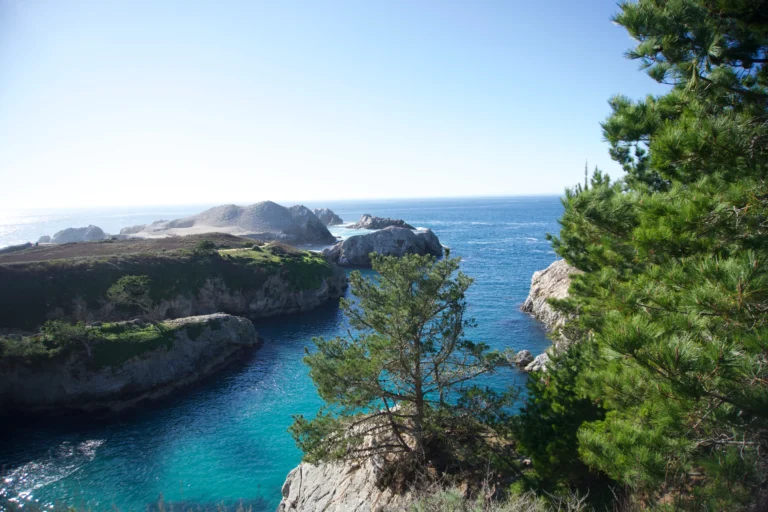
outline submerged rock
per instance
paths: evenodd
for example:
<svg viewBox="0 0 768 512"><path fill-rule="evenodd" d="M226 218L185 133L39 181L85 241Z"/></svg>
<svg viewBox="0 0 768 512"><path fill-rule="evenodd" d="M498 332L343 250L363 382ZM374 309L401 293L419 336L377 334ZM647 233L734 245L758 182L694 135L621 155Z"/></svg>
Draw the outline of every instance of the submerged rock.
<svg viewBox="0 0 768 512"><path fill-rule="evenodd" d="M258 342L256 330L249 319L219 313L211 315L182 318L163 322L155 326L134 322L111 324L109 335L117 338L99 340L98 334L104 326L92 326L97 335L80 345L75 345L54 357L27 357L19 359L7 354L0 358L0 372L4 376L0 383L0 409L35 412L91 411L104 410L119 411L143 401L160 398L179 388L201 379L235 360L244 349L255 346ZM141 329L142 340L121 341L120 335L133 329Z"/></svg>
<svg viewBox="0 0 768 512"><path fill-rule="evenodd" d="M90 225L86 227L74 228L68 228L55 233L50 240L51 243L58 244L74 243L96 241L104 240L108 237L100 227L96 226ZM41 238L38 243L45 243Z"/></svg>
<svg viewBox="0 0 768 512"><path fill-rule="evenodd" d="M347 226L350 229L384 229L388 227L399 227L414 230L415 228L401 219L397 219L378 217L368 214L364 214L357 223Z"/></svg>
<svg viewBox="0 0 768 512"><path fill-rule="evenodd" d="M401 257L407 254L433 255L439 257L444 253L438 238L431 230L427 229L414 231L408 228L396 227L389 227L369 234L353 236L323 251L324 255L332 262L341 266L354 267L371 267L370 254L375 252L383 255Z"/></svg>
<svg viewBox="0 0 768 512"><path fill-rule="evenodd" d="M343 223L343 220L336 214L331 210L327 208L317 208L312 211L320 220L325 226L339 225Z"/></svg>

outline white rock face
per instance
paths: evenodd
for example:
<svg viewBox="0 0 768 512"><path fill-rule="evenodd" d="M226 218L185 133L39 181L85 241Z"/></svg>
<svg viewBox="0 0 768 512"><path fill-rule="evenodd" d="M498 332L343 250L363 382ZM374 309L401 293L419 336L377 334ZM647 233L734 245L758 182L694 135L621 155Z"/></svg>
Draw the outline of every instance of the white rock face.
<svg viewBox="0 0 768 512"><path fill-rule="evenodd" d="M389 227L369 234L353 236L322 252L331 261L341 266L360 267L370 267L370 253L374 252L383 255L401 257L407 254L413 254L442 256L443 250L438 238L431 230L427 229L414 231L408 228L396 227Z"/></svg>
<svg viewBox="0 0 768 512"><path fill-rule="evenodd" d="M68 228L54 234L50 241L52 243L59 244L83 242L96 241L105 240L107 236L102 229L97 226L90 225L86 227L74 228ZM46 243L41 240L39 243Z"/></svg>
<svg viewBox="0 0 768 512"><path fill-rule="evenodd" d="M318 465L303 463L290 472L282 488L282 500L278 508L278 512L298 511L303 512L356 512L407 511L414 498L408 494L395 494L389 489L379 489L376 484L377 479L374 464L369 460L361 464L349 462L325 463Z"/></svg>
<svg viewBox="0 0 768 512"><path fill-rule="evenodd" d="M122 229L120 234L130 234L140 237L153 237L176 236L214 232L219 232L268 240L275 240L299 244L327 244L334 243L336 239L316 215L306 207L298 205L287 208L271 201L265 201L244 207L233 204L218 206L189 217L167 221L157 221L145 226L134 226Z"/></svg>
<svg viewBox="0 0 768 512"><path fill-rule="evenodd" d="M401 219L396 219L373 216L369 214L364 214L357 223L347 226L350 229L383 229L391 226L405 228L413 230L415 228Z"/></svg>
<svg viewBox="0 0 768 512"><path fill-rule="evenodd" d="M327 226L338 225L343 224L343 220L336 214L331 210L327 208L317 208L312 211L320 220L323 224Z"/></svg>
<svg viewBox="0 0 768 512"><path fill-rule="evenodd" d="M549 298L562 299L567 297L571 280L570 275L581 272L571 266L564 260L558 260L545 269L534 273L529 294L521 308L522 311L529 313L544 323L548 331L554 331L565 322L566 317L559 312L554 310L547 301Z"/></svg>
<svg viewBox="0 0 768 512"><path fill-rule="evenodd" d="M548 331L555 332L565 323L568 317L557 311L546 301L550 298L560 299L567 298L571 280L570 276L581 272L570 265L564 260L558 260L545 269L534 273L529 294L521 308L522 311L532 314L536 318L543 322ZM528 372L535 371L545 371L550 359L549 354L545 353L539 355L524 367L524 371ZM558 351L567 347L568 340L558 333L553 349Z"/></svg>

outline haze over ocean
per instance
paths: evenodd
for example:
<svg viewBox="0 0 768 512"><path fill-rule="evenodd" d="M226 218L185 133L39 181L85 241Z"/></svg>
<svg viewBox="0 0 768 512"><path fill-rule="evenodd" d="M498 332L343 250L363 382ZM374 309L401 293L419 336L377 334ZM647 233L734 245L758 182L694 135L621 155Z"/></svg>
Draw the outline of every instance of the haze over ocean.
<svg viewBox="0 0 768 512"><path fill-rule="evenodd" d="M31 500L51 503L60 498L98 510L115 505L122 510L143 510L156 503L161 493L166 501L205 506L243 501L257 511L275 510L280 498L280 489L288 472L300 461L300 455L287 431L294 414L313 415L321 404L301 359L313 336L331 337L342 333L343 317L336 306L326 306L306 314L254 321L266 344L249 359L168 400L109 420L90 417L60 418L45 422L20 420L0 426L0 468L5 468L5 480L0 481L0 500ZM557 232L562 207L558 196L457 199L304 202L307 207L330 207L347 222L355 221L364 213L402 218L415 226L432 228L446 247L463 259L463 271L476 279L468 295L471 313L479 325L469 333L470 339L486 342L494 348L528 349L536 356L550 344L540 324L518 310L527 295L532 274L557 259L544 235ZM201 206L47 212L29 211L0 219L0 246L27 241L66 227L94 224L113 234L128 225L178 217L202 211ZM495 377L492 385L523 384L524 376L512 373ZM333 234L350 234L344 227L332 227Z"/></svg>

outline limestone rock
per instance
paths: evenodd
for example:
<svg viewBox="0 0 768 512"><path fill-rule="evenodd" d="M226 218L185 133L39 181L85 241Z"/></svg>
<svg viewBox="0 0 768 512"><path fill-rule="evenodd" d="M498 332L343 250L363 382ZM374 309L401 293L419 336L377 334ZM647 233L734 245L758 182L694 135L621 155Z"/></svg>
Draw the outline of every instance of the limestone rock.
<svg viewBox="0 0 768 512"><path fill-rule="evenodd" d="M339 225L343 223L343 220L336 214L331 210L327 208L317 208L312 211L320 220L325 226Z"/></svg>
<svg viewBox="0 0 768 512"><path fill-rule="evenodd" d="M401 257L407 254L429 254L440 257L443 253L443 249L436 235L428 229L414 231L410 229L401 227L388 227L368 234L353 236L323 251L323 253L330 261L346 267L370 267L370 253L376 252L383 255Z"/></svg>
<svg viewBox="0 0 768 512"><path fill-rule="evenodd" d="M276 240L296 244L330 244L336 242L335 238L317 216L306 207L299 205L287 208L271 201L266 201L243 207L232 204L214 207L194 216L168 221L156 221L134 234L141 237L179 236L212 232L219 232L265 240Z"/></svg>
<svg viewBox="0 0 768 512"><path fill-rule="evenodd" d="M396 227L405 228L413 230L415 228L404 221L400 219L385 218L373 216L369 214L364 214L357 223L347 226L350 229L382 229L393 226Z"/></svg>
<svg viewBox="0 0 768 512"><path fill-rule="evenodd" d="M232 362L246 348L255 346L258 342L256 330L249 319L219 313L211 315L182 318L163 322L168 342L160 344L119 363L95 362L99 344L107 341L94 340L88 350L94 353L90 358L84 350L76 351L58 360L39 361L34 364L26 364L13 358L0 360L0 372L4 376L0 383L0 408L22 411L40 412L76 410L81 411L109 410L118 411L143 401L162 397L179 388L194 382Z"/></svg>
<svg viewBox="0 0 768 512"><path fill-rule="evenodd" d="M277 512L348 512L407 511L414 498L408 494L396 494L388 488L380 489L376 485L377 479L372 461L368 460L361 464L350 462L322 463L318 465L303 463L290 472L282 488L282 498Z"/></svg>
<svg viewBox="0 0 768 512"><path fill-rule="evenodd" d="M529 294L521 308L522 311L532 314L536 318L543 322L548 331L554 331L564 323L567 318L559 312L554 310L547 300L551 298L560 299L567 297L572 274L581 273L564 260L558 260L545 269L534 273L532 280Z"/></svg>
<svg viewBox="0 0 768 512"><path fill-rule="evenodd" d="M85 242L105 240L107 236L102 229L96 226L90 225L86 227L74 228L68 228L55 233L51 239L51 243L59 244Z"/></svg>
<svg viewBox="0 0 768 512"><path fill-rule="evenodd" d="M525 368L535 360L532 354L529 350L523 350L515 353L514 364L521 368Z"/></svg>
<svg viewBox="0 0 768 512"><path fill-rule="evenodd" d="M538 356L529 364L523 369L527 372L542 371L546 371L546 367L550 360L548 353L543 353Z"/></svg>

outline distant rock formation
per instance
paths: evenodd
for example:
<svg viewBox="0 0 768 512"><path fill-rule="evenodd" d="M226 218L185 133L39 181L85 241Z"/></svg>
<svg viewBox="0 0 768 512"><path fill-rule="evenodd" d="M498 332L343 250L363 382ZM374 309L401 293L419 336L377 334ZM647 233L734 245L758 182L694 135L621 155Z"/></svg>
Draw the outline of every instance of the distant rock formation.
<svg viewBox="0 0 768 512"><path fill-rule="evenodd" d="M24 250L34 246L29 242L17 245L8 246L0 249L0 254L7 254Z"/></svg>
<svg viewBox="0 0 768 512"><path fill-rule="evenodd" d="M436 235L429 229L414 231L410 229L401 227L388 227L368 234L353 236L323 251L324 255L332 262L341 266L354 267L370 267L370 253L401 257L407 254L429 254L440 257L443 253L443 249Z"/></svg>
<svg viewBox="0 0 768 512"><path fill-rule="evenodd" d="M97 226L90 225L86 227L70 228L62 230L56 233L51 237L44 236L39 239L37 243L49 243L60 244L99 241L109 237L102 229Z"/></svg>
<svg viewBox="0 0 768 512"><path fill-rule="evenodd" d="M343 223L343 220L336 214L331 210L327 208L317 208L312 211L320 220L325 226L339 225Z"/></svg>
<svg viewBox="0 0 768 512"><path fill-rule="evenodd" d="M255 346L258 342L256 330L249 319L218 313L212 315L191 317L163 322L157 329L159 342L136 354L119 362L113 362L102 357L98 344L111 342L94 339L88 348L89 358L84 346L55 360L48 358L30 363L7 357L0 359L0 370L4 378L0 381L0 408L11 410L38 412L121 410L145 400L161 398L181 387L194 382L232 362L246 348ZM125 328L130 330L132 322L127 322Z"/></svg>
<svg viewBox="0 0 768 512"><path fill-rule="evenodd" d="M137 225L126 229L132 234L138 237L151 237L174 236L215 232L219 232L265 240L276 240L296 244L327 244L334 243L336 239L314 213L304 206L298 205L288 208L270 201L265 201L244 207L230 204L214 207L194 216L168 221L157 221L136 232Z"/></svg>
<svg viewBox="0 0 768 512"><path fill-rule="evenodd" d="M567 316L553 308L548 302L549 298L562 299L567 298L571 281L571 276L582 272L571 266L564 260L557 260L545 269L534 273L532 279L529 294L521 308L522 311L530 314L542 322L548 331L556 333L554 350L559 351L567 346L568 340L557 330L568 320ZM546 370L546 365L549 361L549 355L545 353L538 356L525 367L525 371L533 371Z"/></svg>
<svg viewBox="0 0 768 512"><path fill-rule="evenodd" d="M394 226L394 227L405 228L412 230L416 229L415 228L401 219L397 219L378 217L368 214L364 214L357 223L347 226L350 229L382 229Z"/></svg>

